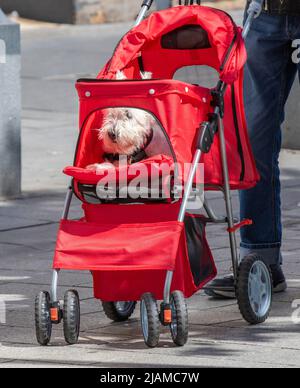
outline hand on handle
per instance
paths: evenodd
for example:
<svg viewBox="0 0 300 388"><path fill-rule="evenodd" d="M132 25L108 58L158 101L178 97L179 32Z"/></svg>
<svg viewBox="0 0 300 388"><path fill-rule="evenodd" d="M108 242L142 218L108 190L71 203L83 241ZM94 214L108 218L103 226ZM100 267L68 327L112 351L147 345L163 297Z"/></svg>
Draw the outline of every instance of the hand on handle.
<svg viewBox="0 0 300 388"><path fill-rule="evenodd" d="M262 11L263 7L264 0L252 0L249 6L248 11L248 16L244 26L243 35L244 40L247 36L250 30L252 23L255 18L259 17Z"/></svg>
<svg viewBox="0 0 300 388"><path fill-rule="evenodd" d="M252 0L249 6L248 11L248 15L253 14L255 19L256 18L259 17L262 11L264 0Z"/></svg>

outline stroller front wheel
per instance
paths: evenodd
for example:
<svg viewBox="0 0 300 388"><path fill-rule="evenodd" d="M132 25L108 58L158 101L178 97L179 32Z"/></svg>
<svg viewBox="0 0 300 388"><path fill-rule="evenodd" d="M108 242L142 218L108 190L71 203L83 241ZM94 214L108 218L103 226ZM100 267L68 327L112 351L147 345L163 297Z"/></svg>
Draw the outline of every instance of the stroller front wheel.
<svg viewBox="0 0 300 388"><path fill-rule="evenodd" d="M174 291L171 296L171 300L172 322L170 325L170 329L173 341L177 346L183 346L187 343L188 337L188 312L187 308L186 301L182 292L178 291Z"/></svg>
<svg viewBox="0 0 300 388"><path fill-rule="evenodd" d="M244 319L249 323L253 325L259 324L265 322L269 316L272 304L272 275L269 268L259 256L255 254L252 254L243 259L240 265L237 286L237 298L240 311Z"/></svg>
<svg viewBox="0 0 300 388"><path fill-rule="evenodd" d="M72 345L77 343L78 341L80 329L80 304L78 292L74 290L70 290L65 293L64 300L63 314L64 332L65 339L68 344Z"/></svg>
<svg viewBox="0 0 300 388"><path fill-rule="evenodd" d="M136 306L136 302L134 301L128 301L126 302L102 302L103 309L106 316L110 319L115 322L123 322L127 320L131 317L134 312Z"/></svg>
<svg viewBox="0 0 300 388"><path fill-rule="evenodd" d="M140 310L141 308L141 323L144 340L148 347L153 348L157 346L159 342L160 332L160 324L159 313L157 303L154 297L151 293L147 293L142 296Z"/></svg>
<svg viewBox="0 0 300 388"><path fill-rule="evenodd" d="M50 296L48 292L42 291L37 296L35 300L35 315L36 337L38 342L41 346L45 346L49 344L51 338L52 330L52 326L50 310L51 307Z"/></svg>

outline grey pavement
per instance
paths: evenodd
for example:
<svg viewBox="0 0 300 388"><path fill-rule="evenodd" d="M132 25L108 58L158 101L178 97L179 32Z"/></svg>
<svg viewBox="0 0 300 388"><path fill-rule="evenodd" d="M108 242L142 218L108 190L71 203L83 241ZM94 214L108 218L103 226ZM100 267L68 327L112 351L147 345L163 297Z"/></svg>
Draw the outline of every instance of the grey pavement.
<svg viewBox="0 0 300 388"><path fill-rule="evenodd" d="M275 296L273 309L269 320L261 326L251 327L242 320L235 301L210 301L201 291L188 300L190 319L190 340L184 348L174 348L168 330L164 330L159 348L150 350L145 347L140 329L138 308L131 321L124 324L111 323L104 315L99 301L93 299L92 279L88 272L62 271L59 280L59 295L69 288L76 288L80 293L82 309L82 324L79 344L72 346L65 345L61 326L55 327L51 345L45 348L38 346L34 336L33 303L35 295L41 290L49 290L51 279L51 268L57 229L63 205L64 193L67 182L61 171L65 165L71 164L77 135L77 101L73 81L78 77L95 75L108 57L121 34L127 30L129 24L80 27L36 27L23 30L22 46L23 50L23 183L24 195L18 199L0 202L0 367L175 367L202 366L217 367L300 367L300 323L293 322L293 316L297 318L297 302L300 298L300 242L299 238L300 196L300 153L284 150L282 157L284 240L284 267L289 286L288 292ZM221 276L230 270L228 240L224 226L209 226L208 237ZM211 194L211 201L216 212L224 215L224 204L219 194ZM71 217L76 218L81 216L80 204L75 199L71 211ZM235 194L234 203L236 213L238 202Z"/></svg>

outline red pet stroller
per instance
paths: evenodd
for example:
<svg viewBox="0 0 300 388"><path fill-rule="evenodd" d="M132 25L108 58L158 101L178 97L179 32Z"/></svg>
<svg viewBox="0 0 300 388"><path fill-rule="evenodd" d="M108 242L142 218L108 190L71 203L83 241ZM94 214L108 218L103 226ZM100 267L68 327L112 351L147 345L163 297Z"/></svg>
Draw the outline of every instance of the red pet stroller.
<svg viewBox="0 0 300 388"><path fill-rule="evenodd" d="M241 31L227 13L198 5L185 5L154 13L142 22L153 1L145 1L136 26L122 38L115 50L113 56L96 79L80 79L76 85L80 101L80 133L73 167L66 167L64 173L72 177L57 238L51 296L48 292L39 293L36 300L36 327L38 343L45 345L50 341L52 325L63 321L65 338L70 345L76 343L79 335L80 313L78 292L71 290L67 292L62 306L57 295L58 274L60 270L90 270L93 277L95 298L100 299L107 316L114 321L125 321L133 314L137 301L141 301L141 323L145 342L150 348L158 345L161 324L169 327L175 344L181 346L186 343L188 336L188 314L185 299L190 297L216 276L216 269L205 235L206 222L227 223L230 240L238 303L243 317L251 324L261 323L267 318L271 307L272 293L270 272L262 260L251 255L239 264L235 234L238 229L251 223L249 219L236 224L233 218L230 191L254 187L259 179L248 140L243 105L243 67L246 61L246 53ZM106 171L103 175L86 169L87 165L101 162L103 153L96 129L101 127L106 110L120 107L144 110L154 117L159 138L159 146L163 143L165 152L147 157L129 166L116 168L113 178ZM204 197L205 216L188 210L192 195L198 187L196 177L200 169L200 161L204 166L204 179L200 182L206 190L219 190L224 193L227 212L227 218L217 218ZM219 72L220 81L213 90L196 85L173 80L175 70L192 65L208 65ZM132 198L122 192L138 178L146 185L155 173L156 197ZM67 219L73 193L83 202L83 218L75 221ZM246 30L260 10L260 1L256 0L250 9ZM140 78L143 71L151 72L154 79L146 80ZM116 80L117 71L123 71L128 79ZM182 173L187 162L191 165L187 174ZM99 182L102 178L107 183L99 189ZM114 185L113 197L111 193L112 181ZM157 300L163 301L158 308ZM184 187L182 196L180 186Z"/></svg>

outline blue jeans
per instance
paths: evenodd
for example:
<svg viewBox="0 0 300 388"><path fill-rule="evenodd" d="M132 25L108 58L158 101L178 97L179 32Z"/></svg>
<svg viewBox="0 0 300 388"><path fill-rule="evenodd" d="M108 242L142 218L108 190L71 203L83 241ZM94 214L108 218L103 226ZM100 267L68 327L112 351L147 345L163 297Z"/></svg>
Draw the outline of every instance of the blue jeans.
<svg viewBox="0 0 300 388"><path fill-rule="evenodd" d="M251 252L255 252L261 255L269 265L281 264L282 225L281 216L281 194L279 160L282 140L281 126L285 117L284 111L286 102L298 70L300 75L300 64L293 61L292 56L296 49L292 47L292 42L300 37L300 16L287 16L271 15L263 12L254 22L246 42L248 54L248 61L245 71L244 93L246 114L251 142L261 180L255 188L240 193L240 205L241 219L253 219L253 226L243 228L241 232L241 259Z"/></svg>

